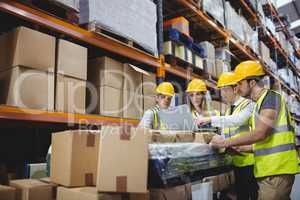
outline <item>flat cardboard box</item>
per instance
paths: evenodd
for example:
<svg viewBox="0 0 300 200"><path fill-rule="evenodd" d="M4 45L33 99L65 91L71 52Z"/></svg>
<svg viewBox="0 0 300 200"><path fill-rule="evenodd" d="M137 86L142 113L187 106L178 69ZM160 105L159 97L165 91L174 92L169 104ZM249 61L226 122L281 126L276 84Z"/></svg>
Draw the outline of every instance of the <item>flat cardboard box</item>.
<svg viewBox="0 0 300 200"><path fill-rule="evenodd" d="M144 96L143 99L143 105L144 103L143 108L144 112L149 109L154 107L156 104L155 96Z"/></svg>
<svg viewBox="0 0 300 200"><path fill-rule="evenodd" d="M195 139L194 136L193 132L185 131L164 130L150 130L151 134L149 136L151 137L149 143L183 143L194 142Z"/></svg>
<svg viewBox="0 0 300 200"><path fill-rule="evenodd" d="M135 92L124 90L123 93L123 116L124 118L139 119L142 117L143 109L143 97Z"/></svg>
<svg viewBox="0 0 300 200"><path fill-rule="evenodd" d="M31 179L21 179L23 180L18 180L10 181L10 186L16 188L16 200L52 200L52 188L49 184L41 182L37 180Z"/></svg>
<svg viewBox="0 0 300 200"><path fill-rule="evenodd" d="M192 196L191 188L191 184L185 184L187 185L183 185L175 187L163 189L150 189L150 199L157 200L191 200Z"/></svg>
<svg viewBox="0 0 300 200"><path fill-rule="evenodd" d="M122 127L114 126L103 126L101 132L104 137L101 137L99 154L98 165L97 189L101 192L114 192L143 193L147 193L148 160L148 144L149 130L142 128L135 128L127 126Z"/></svg>
<svg viewBox="0 0 300 200"><path fill-rule="evenodd" d="M123 71L123 64L111 58L107 57L99 57L89 61L88 66L88 81L92 83L95 87L104 86L109 86L118 89L123 89L123 83L124 85L123 78L124 80Z"/></svg>
<svg viewBox="0 0 300 200"><path fill-rule="evenodd" d="M72 77L84 80L88 79L87 78L87 55L88 53L87 48L81 46L71 42L65 40L59 39L58 42L57 63L57 72Z"/></svg>
<svg viewBox="0 0 300 200"><path fill-rule="evenodd" d="M0 103L12 106L35 109L46 110L54 110L54 77L53 73L35 70L18 66L7 70L0 73L0 85L1 89L0 98Z"/></svg>
<svg viewBox="0 0 300 200"><path fill-rule="evenodd" d="M133 92L135 92L139 94L142 94L142 87L141 89L142 81L142 74L139 70L138 72L139 69L134 66L127 63L125 64L124 65L124 83L123 90L127 90Z"/></svg>
<svg viewBox="0 0 300 200"><path fill-rule="evenodd" d="M0 49L4 49L5 53L0 54L0 72L8 68L20 65L36 69L45 71L54 72L55 60L55 37L46 34L24 27L19 27L7 33L0 36Z"/></svg>
<svg viewBox="0 0 300 200"><path fill-rule="evenodd" d="M55 106L55 110L57 111L71 113L79 113L84 114L85 112L86 100L86 81L75 78L57 74L56 83L56 91Z"/></svg>
<svg viewBox="0 0 300 200"><path fill-rule="evenodd" d="M97 95L98 93L96 100L96 106L92 113L107 116L118 117L122 117L123 99L123 92L122 90L107 86L102 86L104 87L97 88Z"/></svg>
<svg viewBox="0 0 300 200"><path fill-rule="evenodd" d="M157 88L156 79L156 75L153 73L148 73L148 75L143 74L143 95L147 96L151 96L152 94L152 96L156 95L156 86Z"/></svg>
<svg viewBox="0 0 300 200"><path fill-rule="evenodd" d="M66 131L52 134L52 144L51 167L50 176L52 181L57 184L65 186L72 187L92 186L96 184L97 170L98 156L100 136L100 131L74 130Z"/></svg>
<svg viewBox="0 0 300 200"><path fill-rule="evenodd" d="M197 132L199 133L195 133L195 135L194 142L197 143L204 143L209 144L212 139L216 134L217 133L209 132Z"/></svg>
<svg viewBox="0 0 300 200"><path fill-rule="evenodd" d="M121 194L114 194L98 193L96 187L86 187L74 188L70 188L58 187L57 196L57 200L122 200L122 198Z"/></svg>
<svg viewBox="0 0 300 200"><path fill-rule="evenodd" d="M15 200L16 198L16 189L12 187L1 185L0 186L0 199L3 200Z"/></svg>

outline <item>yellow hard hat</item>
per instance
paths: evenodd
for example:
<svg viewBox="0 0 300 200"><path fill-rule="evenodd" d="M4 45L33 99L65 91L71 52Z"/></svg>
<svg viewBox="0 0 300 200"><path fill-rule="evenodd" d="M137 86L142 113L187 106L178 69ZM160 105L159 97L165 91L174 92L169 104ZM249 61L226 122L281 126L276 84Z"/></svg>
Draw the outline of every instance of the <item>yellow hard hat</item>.
<svg viewBox="0 0 300 200"><path fill-rule="evenodd" d="M231 72L225 72L221 74L218 80L217 87L219 88L223 87L237 84L236 77L235 73Z"/></svg>
<svg viewBox="0 0 300 200"><path fill-rule="evenodd" d="M242 62L236 67L234 72L236 76L236 81L238 82L246 78L256 76L261 76L265 75L265 72L261 64L258 62L251 60Z"/></svg>
<svg viewBox="0 0 300 200"><path fill-rule="evenodd" d="M207 92L207 88L205 83L203 83L205 82L199 79L193 79L188 85L186 92Z"/></svg>
<svg viewBox="0 0 300 200"><path fill-rule="evenodd" d="M168 96L173 96L175 95L175 91L173 85L171 83L167 82L163 82L161 83L157 86L156 91L157 93L162 94Z"/></svg>

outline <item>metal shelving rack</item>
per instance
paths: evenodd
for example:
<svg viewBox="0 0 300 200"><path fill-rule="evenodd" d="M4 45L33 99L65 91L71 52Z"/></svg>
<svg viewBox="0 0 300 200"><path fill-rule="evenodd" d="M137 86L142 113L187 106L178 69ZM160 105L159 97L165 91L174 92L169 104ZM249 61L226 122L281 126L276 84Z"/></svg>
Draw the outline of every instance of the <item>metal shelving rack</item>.
<svg viewBox="0 0 300 200"><path fill-rule="evenodd" d="M34 9L26 5L13 1L5 0L0 2L0 12L6 13L15 17L58 33L66 35L76 40L100 49L128 59L146 66L155 70L159 81L162 81L167 73L169 73L186 80L194 78L203 78L202 74L195 74L192 70L188 70L165 63L163 55L156 57L120 42L107 36L90 32L80 27L57 18L39 10ZM0 105L0 119L9 120L34 121L54 123L67 123L70 116L74 119L73 123L78 124L94 124L98 125L107 124L126 124L137 125L138 120L127 119L92 115L88 115L52 112L18 108ZM220 26L209 16L204 12L191 0L172 0L167 3L179 5L178 9L185 11L179 14L184 15L189 19L190 15L198 20L200 25L206 24L206 28L218 35L221 41L228 45L230 49L234 50L237 55L241 60L248 59L252 59L262 61L257 55L247 49L245 45L236 39L224 28ZM273 42L274 47L286 58L289 65L293 71L300 75L300 71L290 60L276 39L270 34L270 38ZM279 78L265 65L265 68L269 75L291 94L294 94L300 102L300 95L287 85ZM258 15L253 11L245 0L238 0L241 6L251 17L255 23L261 23ZM214 81L207 79L206 82L210 88L216 88ZM157 0L159 14L161 13L163 0ZM271 4L270 4L274 14L279 15ZM163 42L160 31L159 41ZM295 49L296 53L299 55L299 50Z"/></svg>

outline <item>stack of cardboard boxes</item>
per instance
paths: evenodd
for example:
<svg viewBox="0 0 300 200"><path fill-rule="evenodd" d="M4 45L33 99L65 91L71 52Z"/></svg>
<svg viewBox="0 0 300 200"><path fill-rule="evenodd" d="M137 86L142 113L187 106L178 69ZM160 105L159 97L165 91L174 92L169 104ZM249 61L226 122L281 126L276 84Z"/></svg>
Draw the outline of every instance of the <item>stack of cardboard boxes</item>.
<svg viewBox="0 0 300 200"><path fill-rule="evenodd" d="M85 84L86 78L87 54L87 49L80 46L64 40L60 40L56 41L55 37L24 27L19 27L9 32L5 33L0 36L0 49L4 49L0 56L0 77L2 89L1 98L1 103L8 105L26 108L49 110L54 110L75 113L85 113L85 92L86 88Z"/></svg>
<svg viewBox="0 0 300 200"><path fill-rule="evenodd" d="M99 57L89 61L88 74L88 80L91 84L91 86L96 92L90 91L89 104L87 107L93 108L91 113L109 116L137 119L141 118L143 111L155 105L155 96L156 78L155 74L147 73L140 69L130 64L124 64L108 57Z"/></svg>

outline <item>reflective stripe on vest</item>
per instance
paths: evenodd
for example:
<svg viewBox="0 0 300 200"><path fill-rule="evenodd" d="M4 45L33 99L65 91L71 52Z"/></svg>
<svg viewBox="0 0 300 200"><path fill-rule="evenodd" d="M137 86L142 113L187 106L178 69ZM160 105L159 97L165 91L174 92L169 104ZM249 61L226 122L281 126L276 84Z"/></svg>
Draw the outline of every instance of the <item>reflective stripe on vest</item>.
<svg viewBox="0 0 300 200"><path fill-rule="evenodd" d="M226 139L239 137L245 134L249 133L250 129L248 121L245 124L239 127L225 128L223 132ZM254 157L253 153L242 153L242 155L234 155L233 158L233 164L237 167L242 167L249 166L254 164ZM247 99L245 99L237 105L234 109L232 113L233 114L235 114L240 112L251 102ZM225 116L229 116L231 114L230 111L230 107L226 112Z"/></svg>
<svg viewBox="0 0 300 200"><path fill-rule="evenodd" d="M154 115L153 124L153 129L158 129L158 114L159 108L156 106L152 108L151 109Z"/></svg>
<svg viewBox="0 0 300 200"><path fill-rule="evenodd" d="M280 94L274 91L272 91L280 96L280 110L279 110L275 126L269 133L267 138L254 144L253 147L255 159L254 173L257 178L262 177L278 175L285 174L295 174L299 172L298 157L295 146L295 138L292 123L291 116L286 105L284 97ZM262 96L258 99L251 117L251 122L252 128L254 131L259 115L259 111L268 91L265 91Z"/></svg>

